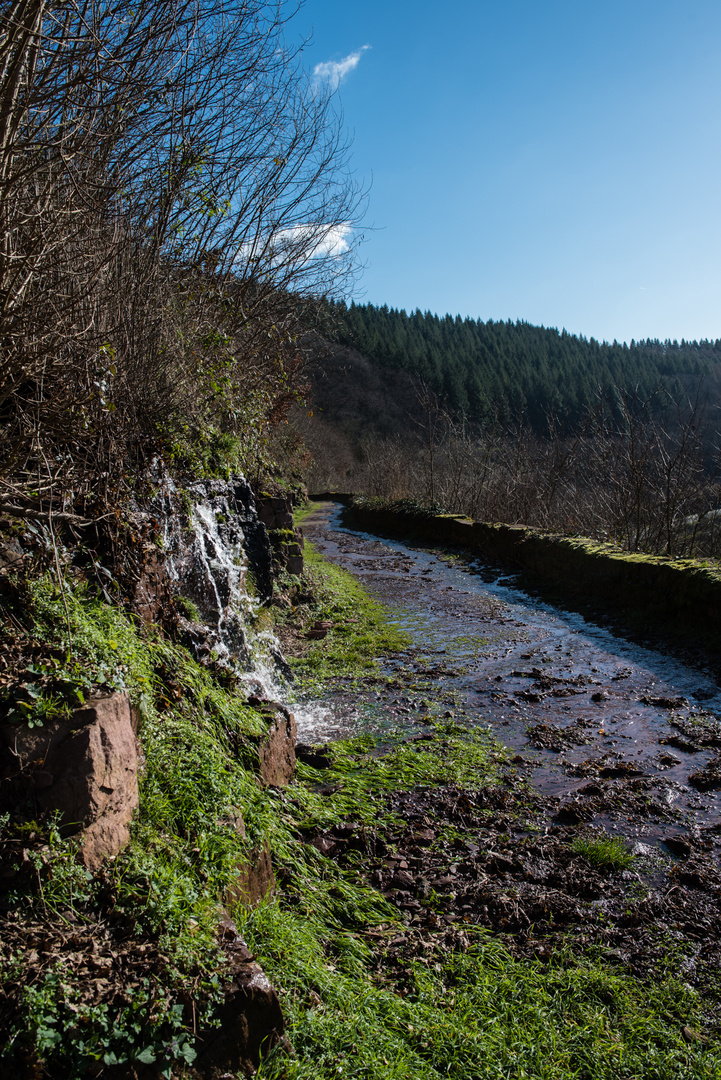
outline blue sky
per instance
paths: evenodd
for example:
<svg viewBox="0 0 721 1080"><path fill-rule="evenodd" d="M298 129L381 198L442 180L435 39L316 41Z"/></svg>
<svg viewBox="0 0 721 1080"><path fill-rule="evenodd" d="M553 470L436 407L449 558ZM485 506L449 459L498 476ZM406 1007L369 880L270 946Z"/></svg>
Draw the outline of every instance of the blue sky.
<svg viewBox="0 0 721 1080"><path fill-rule="evenodd" d="M721 3L717 0L461 0L441 6L437 0L307 0L293 24L295 34L313 34L305 62L327 79L339 74L334 66L360 52L357 62L346 63L339 91L347 125L353 136L353 164L357 178L371 184L362 254L366 265L355 296L361 301L485 318L518 318L603 339L721 337Z"/></svg>

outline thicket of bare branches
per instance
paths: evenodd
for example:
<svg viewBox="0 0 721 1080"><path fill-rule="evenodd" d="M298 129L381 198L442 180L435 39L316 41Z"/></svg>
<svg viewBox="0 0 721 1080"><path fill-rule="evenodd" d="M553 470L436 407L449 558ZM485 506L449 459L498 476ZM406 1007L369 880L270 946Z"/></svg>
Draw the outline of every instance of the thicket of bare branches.
<svg viewBox="0 0 721 1080"><path fill-rule="evenodd" d="M651 400L639 401L632 395L620 395L612 419L601 405L573 437L562 437L549 420L549 437L541 438L519 424L513 431L490 425L479 431L452 418L423 386L418 395L423 410L408 433L393 439L368 439L344 448L338 432L303 423L305 438L315 457L307 480L312 491L351 490L389 499L409 498L481 520L530 525L568 535L582 535L615 542L630 550L680 556L721 556L721 491L710 457L701 408L689 404L660 412Z"/></svg>
<svg viewBox="0 0 721 1080"><path fill-rule="evenodd" d="M351 231L360 197L348 174L342 124L330 95L306 84L298 50L290 54L283 43L284 6L263 0L141 0L130 6L117 0L21 0L0 8L0 467L1 502L37 507L52 494L54 507L95 486L104 474L106 484L165 446L216 436L262 440L265 425L283 411L294 392L298 363L296 336L303 301L334 290L352 270Z"/></svg>

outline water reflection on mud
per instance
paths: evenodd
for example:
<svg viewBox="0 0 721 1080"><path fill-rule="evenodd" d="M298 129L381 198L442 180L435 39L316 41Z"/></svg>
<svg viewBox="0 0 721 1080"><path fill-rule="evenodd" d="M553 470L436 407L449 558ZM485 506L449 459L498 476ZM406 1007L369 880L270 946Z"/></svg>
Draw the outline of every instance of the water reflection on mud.
<svg viewBox="0 0 721 1080"><path fill-rule="evenodd" d="M593 822L642 840L657 841L681 830L716 845L716 833L721 831L717 785L721 790L721 691L712 677L656 650L634 644L574 613L555 608L523 591L515 578L488 565L342 528L339 507L327 506L304 521L304 533L326 557L349 570L388 606L415 643L409 654L386 661L385 680L360 695L339 693L326 702L308 703L298 709L299 738L310 741L387 727L420 731L430 718L451 714L463 723L487 723L502 742L518 751L518 762L538 789L558 801L558 820Z"/></svg>

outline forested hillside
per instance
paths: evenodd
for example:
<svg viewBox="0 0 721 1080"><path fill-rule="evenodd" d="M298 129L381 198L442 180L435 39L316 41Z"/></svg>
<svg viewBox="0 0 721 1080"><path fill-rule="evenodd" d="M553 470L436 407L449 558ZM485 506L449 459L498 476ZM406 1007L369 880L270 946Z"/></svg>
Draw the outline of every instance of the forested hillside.
<svg viewBox="0 0 721 1080"><path fill-rule="evenodd" d="M629 344L604 343L551 328L537 327L523 321L497 321L445 316L380 307L339 302L329 305L336 339L384 367L418 376L456 413L474 419L489 415L505 424L522 416L537 432L542 432L551 414L567 428L574 427L597 402L601 391L612 397L615 389L637 392L645 400L663 385L675 400L685 394L695 397L699 388L715 397L721 351L721 340L696 342L648 340Z"/></svg>
<svg viewBox="0 0 721 1080"><path fill-rule="evenodd" d="M351 490L390 499L409 498L486 521L528 524L552 531L613 540L631 550L719 557L718 407L721 402L721 341L604 343L522 322L481 321L337 302L326 305L327 327L312 347L316 362L309 367L308 409L296 411L294 426L313 459L306 478L312 491Z"/></svg>

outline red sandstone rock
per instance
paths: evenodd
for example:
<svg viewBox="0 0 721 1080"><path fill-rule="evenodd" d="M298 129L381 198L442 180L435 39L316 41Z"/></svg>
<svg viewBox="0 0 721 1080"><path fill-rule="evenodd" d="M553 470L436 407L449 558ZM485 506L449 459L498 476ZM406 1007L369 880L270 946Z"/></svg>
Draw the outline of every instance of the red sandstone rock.
<svg viewBox="0 0 721 1080"><path fill-rule="evenodd" d="M224 987L224 1001L213 1017L220 1025L199 1033L198 1054L192 1073L213 1079L236 1074L253 1075L266 1053L280 1043L289 1049L282 1012L276 991L239 936L232 920L226 918L221 921L221 943L230 961L227 981Z"/></svg>
<svg viewBox="0 0 721 1080"><path fill-rule="evenodd" d="M85 864L91 869L97 868L104 858L116 855L128 842L130 821L138 802L138 762L133 715L127 695L117 694L93 700L69 719L38 728L6 724L0 732L14 759L19 775L26 775L32 784L39 807L59 812L61 829L67 835L82 831L82 853Z"/></svg>
<svg viewBox="0 0 721 1080"><path fill-rule="evenodd" d="M293 527L292 501L289 497L262 497L256 497L256 509L260 520L265 524L268 529L287 529Z"/></svg>
<svg viewBox="0 0 721 1080"><path fill-rule="evenodd" d="M165 555L153 545L145 543L142 554L142 563L133 593L133 609L139 615L143 622L150 624L159 621L172 596L167 571Z"/></svg>
<svg viewBox="0 0 721 1080"><path fill-rule="evenodd" d="M129 827L138 799L136 743L129 700L126 695L118 694L96 700L74 714L72 722L75 729L49 753L44 762L45 769L55 777L54 783L37 794L43 808L61 811L64 829L71 833L76 826L83 829L82 849L84 862L91 869L97 868L104 858L116 855L130 841Z"/></svg>
<svg viewBox="0 0 721 1080"><path fill-rule="evenodd" d="M262 848L254 853L249 859L247 863L240 867L237 877L226 890L226 900L229 904L238 903L248 907L252 907L273 894L275 890L276 884L271 858L270 848L266 842Z"/></svg>
<svg viewBox="0 0 721 1080"><path fill-rule="evenodd" d="M225 988L225 999L215 1015L220 1024L219 1028L209 1028L199 1042L201 1051L193 1064L203 1077L218 1078L235 1075L240 1071L245 1076L253 1076L262 1058L279 1043L289 1044L284 1036L285 1026L281 1004L267 976L256 961L246 961L234 970Z"/></svg>
<svg viewBox="0 0 721 1080"><path fill-rule="evenodd" d="M293 509L290 497L256 496L256 505L258 516L268 530L273 552L273 560L276 571L283 569L294 575L301 575L304 567L303 552L304 540L301 531L293 528ZM289 541L287 533L292 530L295 538Z"/></svg>
<svg viewBox="0 0 721 1080"><path fill-rule="evenodd" d="M283 707L278 707L267 733L261 740L259 747L260 777L270 786L285 786L291 781L295 771L296 757L295 753L296 733L296 725L294 715Z"/></svg>
<svg viewBox="0 0 721 1080"><path fill-rule="evenodd" d="M302 556L290 555L286 559L286 569L289 574L299 576L303 573L304 561Z"/></svg>

